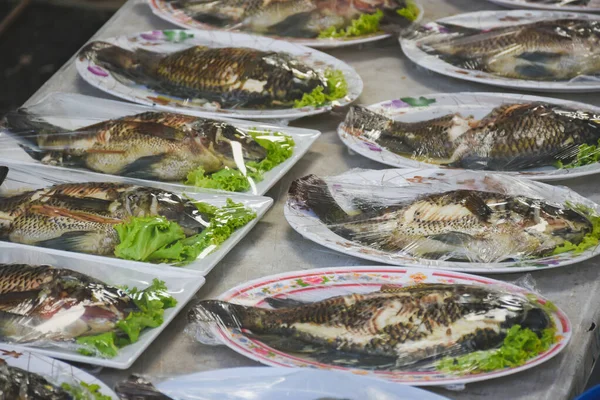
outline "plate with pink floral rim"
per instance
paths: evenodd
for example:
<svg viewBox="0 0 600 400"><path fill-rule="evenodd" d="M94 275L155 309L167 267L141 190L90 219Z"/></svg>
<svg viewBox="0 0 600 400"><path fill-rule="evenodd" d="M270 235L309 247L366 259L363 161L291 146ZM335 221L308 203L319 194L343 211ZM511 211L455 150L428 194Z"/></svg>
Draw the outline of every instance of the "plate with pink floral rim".
<svg viewBox="0 0 600 400"><path fill-rule="evenodd" d="M180 9L173 6L171 1L163 0L148 0L149 5L154 14L160 18L183 28L190 29L231 32L239 32L239 30L216 27L207 23L203 23L196 20ZM314 48L335 48L368 43L385 39L391 37L391 34L380 32L373 34L349 38L309 38L311 39L288 37L265 36ZM424 14L424 10L421 4L415 3L419 9L419 16L414 22L415 25L422 20Z"/></svg>
<svg viewBox="0 0 600 400"><path fill-rule="evenodd" d="M509 104L539 103L560 105L575 110L593 113L600 115L600 107L582 103L544 97L515 94L461 92L463 93L445 93L389 100L366 106L368 108L393 120L412 123L430 120L447 115L458 114L467 119L479 120L489 114L494 108ZM438 168L446 170L450 169L436 164L397 154L378 144L360 131L352 131L342 122L338 127L338 135L343 143L351 150L365 157L393 167L402 168ZM494 173L503 174L540 181L552 181L570 179L600 173L600 163L593 163L587 165L570 168L560 168L552 165L515 171L493 171Z"/></svg>
<svg viewBox="0 0 600 400"><path fill-rule="evenodd" d="M531 0L488 0L495 4L509 8L521 9L526 8L560 11L589 12L600 12L600 0L563 0L543 1L539 0L535 1Z"/></svg>
<svg viewBox="0 0 600 400"><path fill-rule="evenodd" d="M283 41L240 33L213 31L164 30L138 33L133 35L112 37L103 41L120 47L127 50L141 49L161 53L170 53L196 46L204 46L212 48L233 47L242 47L290 54L296 59L320 72L328 70L341 71L348 87L346 96L318 107L308 106L299 108L267 109L222 108L218 103L200 99L185 99L167 95L119 77L99 65L88 57L80 56L76 58L76 67L81 77L91 85L112 95L136 103L151 106L163 110L201 116L212 116L216 115L234 118L261 119L294 119L327 112L334 107L343 107L355 101L363 90L363 82L357 72L346 63L315 49Z"/></svg>
<svg viewBox="0 0 600 400"><path fill-rule="evenodd" d="M460 374L443 372L434 366L426 370L419 370L415 366L412 371L408 368L401 371L359 369L323 363L310 358L305 355L289 354L269 346L247 332L221 326L213 326L211 334L217 341L226 345L233 350L263 364L279 367L297 367L347 371L355 374L369 376L414 386L457 385L496 378L517 373L539 365L549 360L565 348L571 336L572 329L567 316L559 309L537 294L518 286L495 280L466 274L427 269L415 268L372 266L313 269L269 276L245 283L230 290L219 296L219 300L250 306L267 307L266 298L289 298L294 300L310 302L319 301L332 297L354 293L366 293L378 291L383 284L404 287L412 285L436 283L459 285L470 285L485 286L519 296L524 296L532 302L542 305L550 317L555 328L555 343L540 354L528 360L522 366L475 374Z"/></svg>
<svg viewBox="0 0 600 400"><path fill-rule="evenodd" d="M596 91L600 91L600 76L578 76L569 80L543 81L504 77L479 70L460 68L445 61L436 55L427 53L423 48L431 36L421 37L417 36L398 39L405 54L411 61L424 68L437 73L454 78L501 87L542 92L555 92L576 93ZM534 10L509 10L505 11L481 11L456 15L425 24L422 29L434 32L440 38L451 34L445 26L439 24L453 25L485 31L497 28L528 24L545 20L569 19L600 20L600 15L565 12Z"/></svg>

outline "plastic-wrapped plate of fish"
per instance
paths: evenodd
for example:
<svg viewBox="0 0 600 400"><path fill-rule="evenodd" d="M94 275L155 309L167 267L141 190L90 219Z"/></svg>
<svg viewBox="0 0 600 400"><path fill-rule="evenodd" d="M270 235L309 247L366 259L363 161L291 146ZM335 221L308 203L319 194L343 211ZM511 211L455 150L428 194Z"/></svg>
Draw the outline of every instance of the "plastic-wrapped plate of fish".
<svg viewBox="0 0 600 400"><path fill-rule="evenodd" d="M312 174L294 181L290 188L284 214L293 229L306 238L328 248L357 257L388 264L407 265L482 273L510 273L565 266L581 262L599 254L598 239L599 206L569 189L504 175L473 171L430 169L413 169L363 170L357 169L338 176L320 178Z"/></svg>
<svg viewBox="0 0 600 400"><path fill-rule="evenodd" d="M491 2L504 7L520 9L527 8L561 11L588 12L600 12L600 1L596 0L489 0Z"/></svg>
<svg viewBox="0 0 600 400"><path fill-rule="evenodd" d="M36 249L25 251L21 248L0 243L0 332L3 342L0 349L6 344L17 349L55 358L118 369L128 369L169 324L205 282L204 278L192 271L168 268L151 270L147 268L119 263L110 263L45 253Z"/></svg>
<svg viewBox="0 0 600 400"><path fill-rule="evenodd" d="M394 167L405 168L449 168L491 171L541 181L548 181L579 177L600 172L598 143L600 139L600 107L562 100L532 96L492 93L466 93L436 94L412 98L405 98L381 102L367 107L353 106L338 128L338 136L350 149L368 158Z"/></svg>
<svg viewBox="0 0 600 400"><path fill-rule="evenodd" d="M492 279L428 269L360 266L315 269L275 275L245 283L224 293L215 300L202 300L192 307L188 315L191 325L188 331L205 344L223 344L252 359L271 366L298 367L342 370L414 386L464 384L514 374L547 361L565 348L571 335L571 327L566 315L553 304L539 295L521 287ZM509 364L503 354L521 354ZM521 345L529 339L531 346L525 351Z"/></svg>
<svg viewBox="0 0 600 400"><path fill-rule="evenodd" d="M420 66L440 74L464 80L504 87L552 92L587 92L600 90L600 15L528 10L486 11L463 14L442 19L425 25L411 36L399 39L406 56Z"/></svg>
<svg viewBox="0 0 600 400"><path fill-rule="evenodd" d="M35 248L47 253L67 255L83 260L91 260L156 269L175 267L189 269L205 275L245 236L271 206L272 199L264 197L211 192L190 189L183 192L165 183L151 183L140 185L125 178L114 176L107 182L104 175L74 170L64 170L43 166L3 161L0 169L0 241L26 250Z"/></svg>
<svg viewBox="0 0 600 400"><path fill-rule="evenodd" d="M79 169L103 174L123 176L138 180L143 184L153 181L169 182L183 191L193 187L263 195L305 154L320 135L319 131L271 125L234 119L214 119L160 111L148 107L76 94L53 93L38 103L6 114L4 121L0 122L0 159L33 164L39 163L61 169Z"/></svg>
<svg viewBox="0 0 600 400"><path fill-rule="evenodd" d="M361 78L351 66L329 55L301 45L239 33L206 31L166 30L146 32L127 36L120 36L90 43L81 50L76 61L77 70L84 80L103 91L126 100L168 111L178 111L200 116L221 115L238 118L263 119L293 119L326 112L336 106L344 106L355 100L362 92L363 84Z"/></svg>
<svg viewBox="0 0 600 400"><path fill-rule="evenodd" d="M117 395L103 382L91 375L69 364L44 356L22 350L3 343L0 347L0 390L5 399L82 400L95 400L99 398L106 399L118 400Z"/></svg>
<svg viewBox="0 0 600 400"><path fill-rule="evenodd" d="M197 0L148 0L150 7L157 16L183 28L205 30L238 31L272 37L315 48L330 48L361 44L389 38L392 33L402 32L421 21L423 14L423 8L418 2L411 0L389 0L369 2L351 2L336 0L321 1L309 0L298 1L286 0L273 2L261 0L250 1L228 0L213 1Z"/></svg>

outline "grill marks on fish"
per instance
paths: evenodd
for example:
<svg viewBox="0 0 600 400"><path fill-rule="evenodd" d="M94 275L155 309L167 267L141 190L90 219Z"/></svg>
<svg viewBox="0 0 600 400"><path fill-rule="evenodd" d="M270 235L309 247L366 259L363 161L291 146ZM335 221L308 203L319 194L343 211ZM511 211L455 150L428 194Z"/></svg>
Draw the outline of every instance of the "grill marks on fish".
<svg viewBox="0 0 600 400"><path fill-rule="evenodd" d="M384 287L378 292L362 294L355 293L282 309L270 310L211 300L200 302L189 314L190 321L208 323L215 322L219 324L248 331L260 340L275 336L281 340L268 342L269 346L277 343L279 350L290 351L282 338L294 339L311 346L303 350L315 357L333 352L329 360L342 360L360 362L360 358L366 356L386 357L382 362L388 363L390 358L394 359L396 368L433 358L492 348L499 344L512 325L519 324L539 334L552 323L548 315L538 306L521 297L478 286L435 284L401 288Z"/></svg>
<svg viewBox="0 0 600 400"><path fill-rule="evenodd" d="M563 81L582 76L600 74L600 21L579 19L558 19L540 21L527 24L496 28L484 31L446 24L437 24L446 28L454 37L447 38L445 35L426 38L419 42L420 48L427 52L438 56L445 61L460 68L478 70L509 78L548 81Z"/></svg>
<svg viewBox="0 0 600 400"><path fill-rule="evenodd" d="M70 340L80 336L90 335L112 331L118 321L124 319L131 311L137 311L137 307L129 296L120 289L107 285L100 281L78 272L65 269L58 269L47 265L33 266L22 264L0 264L0 335L3 340L16 343L24 343L47 340L58 341Z"/></svg>
<svg viewBox="0 0 600 400"><path fill-rule="evenodd" d="M563 106L540 103L525 103L523 104L509 104L495 108L489 114L479 121L456 114L446 115L432 120L409 123L395 121L362 107L353 106L347 116L345 122L345 129L351 134L361 136L373 141L399 155L430 163L460 168L508 171L514 171L555 164L559 160L567 164L576 158L580 144L596 145L600 137L600 117L593 112L568 108Z"/></svg>
<svg viewBox="0 0 600 400"><path fill-rule="evenodd" d="M268 52L247 48L226 47L222 48L211 48L196 46L172 53L166 54L153 53L142 49L131 51L103 42L93 42L83 49L79 56L91 59L111 71L116 78L129 80L144 85L157 92L190 100L200 99L218 103L225 108L283 108L291 106L304 95L321 85L327 93L328 86L322 74L286 53Z"/></svg>
<svg viewBox="0 0 600 400"><path fill-rule="evenodd" d="M158 189L124 184L91 182L76 184L62 184L40 189L9 197L0 197L0 239L44 247L102 255L113 255L115 246L119 243L119 237L114 226L130 217L139 217L162 216L179 224L189 236L200 232L208 225L209 219L197 210L193 203L175 194Z"/></svg>
<svg viewBox="0 0 600 400"><path fill-rule="evenodd" d="M371 211L364 211L352 216L346 214L333 197L326 182L312 174L295 181L289 193L292 206L310 210L333 232L348 240L382 251L402 254L418 258L488 263L542 256L551 252L566 241L577 244L592 230L592 224L586 217L574 211L549 204L538 199L471 190L456 190L424 195L387 207L373 207ZM355 203L369 203L368 199L354 198Z"/></svg>
<svg viewBox="0 0 600 400"><path fill-rule="evenodd" d="M156 179L168 181L180 181L185 179L189 173L201 166L208 174L227 168L237 168L232 142L239 143L237 156L245 161L262 161L266 156L266 151L252 137L241 130L225 122L170 113L148 112L99 123L72 131L51 126L22 111L7 115L6 125L11 135L22 142L22 147L33 157L46 164L66 166L82 166L97 172L149 179Z"/></svg>
<svg viewBox="0 0 600 400"><path fill-rule="evenodd" d="M26 400L73 400L73 397L63 389L58 386L51 383L45 378L38 374L24 370L20 368L8 365L5 361L0 359L0 392L3 399Z"/></svg>

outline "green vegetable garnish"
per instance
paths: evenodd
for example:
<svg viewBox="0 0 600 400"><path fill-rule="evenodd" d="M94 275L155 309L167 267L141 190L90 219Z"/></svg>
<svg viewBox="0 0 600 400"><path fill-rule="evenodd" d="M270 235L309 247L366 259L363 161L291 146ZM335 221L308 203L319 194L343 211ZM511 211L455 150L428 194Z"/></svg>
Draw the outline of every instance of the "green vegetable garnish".
<svg viewBox="0 0 600 400"><path fill-rule="evenodd" d="M573 254L580 254L589 248L597 246L600 242L600 216L591 208L581 204L577 204L577 205L567 202L567 207L585 216L592 224L592 231L584 236L583 240L577 245L567 241L562 245L556 247L553 251L553 255L569 252L573 252Z"/></svg>
<svg viewBox="0 0 600 400"><path fill-rule="evenodd" d="M412 1L408 0L406 3L406 7L402 9L396 10L397 14L406 18L411 21L416 21L419 16L420 12L420 11L416 3Z"/></svg>
<svg viewBox="0 0 600 400"><path fill-rule="evenodd" d="M568 169L587 165L596 163L600 161L600 139L597 145L589 145L583 144L579 146L576 158L571 162L567 164L563 164L560 160L555 163L555 167L559 169Z"/></svg>
<svg viewBox="0 0 600 400"><path fill-rule="evenodd" d="M71 385L67 383L64 383L60 386L73 397L73 400L112 400L111 396L105 395L100 392L100 386L96 384L88 384L84 382L79 382L78 386Z"/></svg>
<svg viewBox="0 0 600 400"><path fill-rule="evenodd" d="M207 176L202 166L189 173L185 184L203 188L216 189L234 192L241 192L248 191L251 187L249 179L251 179L255 182L260 182L264 177L264 173L272 169L292 156L295 143L291 137L278 132L269 132L263 131L251 130L247 133L252 136L256 141L260 145L267 150L267 155L265 159L260 162L250 162L246 163L247 171L246 177L241 171L227 168Z"/></svg>
<svg viewBox="0 0 600 400"><path fill-rule="evenodd" d="M465 374L474 374L521 366L531 359L549 349L552 344L556 343L556 328L548 328L543 331L541 338L537 336L534 332L528 329L523 329L518 325L514 325L509 331L503 342L502 346L498 349L475 352L456 357L446 357L436 363L436 369L446 372Z"/></svg>
<svg viewBox="0 0 600 400"><path fill-rule="evenodd" d="M305 93L301 100L296 100L294 106L295 108L299 108L309 106L319 107L329 102L345 97L348 92L348 88L347 83L343 74L341 71L328 69L324 74L327 82L329 93L324 93L324 87L318 86L310 93Z"/></svg>
<svg viewBox="0 0 600 400"><path fill-rule="evenodd" d="M182 228L176 223L170 221L163 217L138 217L119 224L115 226L120 239L120 244L115 247L115 256L122 259L141 261L148 261L157 259L153 255L155 252L173 243L184 239L186 236Z"/></svg>
<svg viewBox="0 0 600 400"><path fill-rule="evenodd" d="M126 287L123 288L129 295L140 310L130 313L127 317L116 324L116 332L109 332L97 335L81 337L77 339L77 343L83 346L78 351L82 354L90 356L98 353L109 358L115 357L118 353L118 349L138 341L140 333L146 328L154 328L160 326L164 321L164 310L176 306L177 300L168 294L166 284L158 279L154 279L151 285L141 291L135 288L130 289Z"/></svg>

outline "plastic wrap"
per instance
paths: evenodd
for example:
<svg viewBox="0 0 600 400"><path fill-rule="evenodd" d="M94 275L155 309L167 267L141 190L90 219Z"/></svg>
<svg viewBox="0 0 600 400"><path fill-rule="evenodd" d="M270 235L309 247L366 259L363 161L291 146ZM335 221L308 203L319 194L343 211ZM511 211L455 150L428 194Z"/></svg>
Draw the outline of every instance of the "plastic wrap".
<svg viewBox="0 0 600 400"><path fill-rule="evenodd" d="M76 65L81 76L92 85L124 99L165 109L191 112L218 113L240 118L290 119L328 111L334 106L342 106L356 99L362 90L362 80L350 66L328 55L305 47L244 34L179 30L145 32L128 36L121 36L87 44L79 54Z"/></svg>
<svg viewBox="0 0 600 400"><path fill-rule="evenodd" d="M350 254L385 262L416 264L442 268L494 272L508 272L518 267L522 270L569 264L596 255L599 235L598 222L598 206L566 188L560 188L503 175L485 174L467 171L417 170L399 170L373 171L356 170L337 176L322 179L313 175L296 180L291 186L285 215L294 229L308 238L328 247Z"/></svg>
<svg viewBox="0 0 600 400"><path fill-rule="evenodd" d="M292 272L248 282L225 293L216 300L199 301L190 311L188 333L204 344L223 344L255 360L269 365L326 369L340 369L414 385L454 385L504 375L541 363L565 345L564 339L570 337L570 327L565 315L552 304L530 290L502 282L468 275L415 268L371 267L346 267Z"/></svg>
<svg viewBox="0 0 600 400"><path fill-rule="evenodd" d="M531 8L553 10L585 12L595 12L600 11L600 0L490 0L499 5L512 8Z"/></svg>
<svg viewBox="0 0 600 400"><path fill-rule="evenodd" d="M0 334L4 343L59 358L116 368L127 368L148 346L204 283L204 279L196 273L170 269L150 270L143 268L89 261L84 262L70 257L47 254L33 250L27 252L0 242L0 280L3 288L2 311L0 319Z"/></svg>
<svg viewBox="0 0 600 400"><path fill-rule="evenodd" d="M596 44L600 30L600 17L590 15L519 10L469 13L442 19L424 26L420 32L402 40L403 49L409 58L426 68L449 76L495 85L544 91L582 91L597 90L600 86L600 52Z"/></svg>
<svg viewBox="0 0 600 400"><path fill-rule="evenodd" d="M25 351L21 351L7 345L0 345L0 384L1 394L5 400L20 399L85 400L118 400L117 396L102 382L90 375L76 368L65 363Z"/></svg>
<svg viewBox="0 0 600 400"><path fill-rule="evenodd" d="M78 95L58 94L31 107L7 113L2 123L3 133L0 137L0 158L20 160L67 168L75 168L145 180L170 182L210 189L263 194L304 154L320 134L316 131L283 127L233 120L220 120L157 111L147 107L136 106Z"/></svg>
<svg viewBox="0 0 600 400"><path fill-rule="evenodd" d="M548 180L599 172L600 146L600 110L592 106L546 98L512 95L499 95L480 93L457 93L432 95L416 98L406 98L378 103L369 107L353 106L338 131L343 141L352 149L370 158L396 167L426 167L431 166L504 172L535 180Z"/></svg>
<svg viewBox="0 0 600 400"><path fill-rule="evenodd" d="M41 248L49 252L67 252L74 255L101 256L103 260L118 258L132 263L148 265L166 263L176 266L185 266L207 272L249 229L273 202L269 199L256 197L183 193L171 190L168 185L156 183L150 186L135 185L125 179L107 182L79 171L66 171L62 173L42 167L25 166L14 163L4 163L11 168L0 167L0 172L8 173L0 189L0 240Z"/></svg>
<svg viewBox="0 0 600 400"><path fill-rule="evenodd" d="M443 400L447 398L423 390L356 375L351 375L334 371L321 371L305 369L248 367L203 372L166 379L162 379L134 376L117 384L115 390L123 400L153 399L160 400L241 400L251 398L266 400L383 400Z"/></svg>

